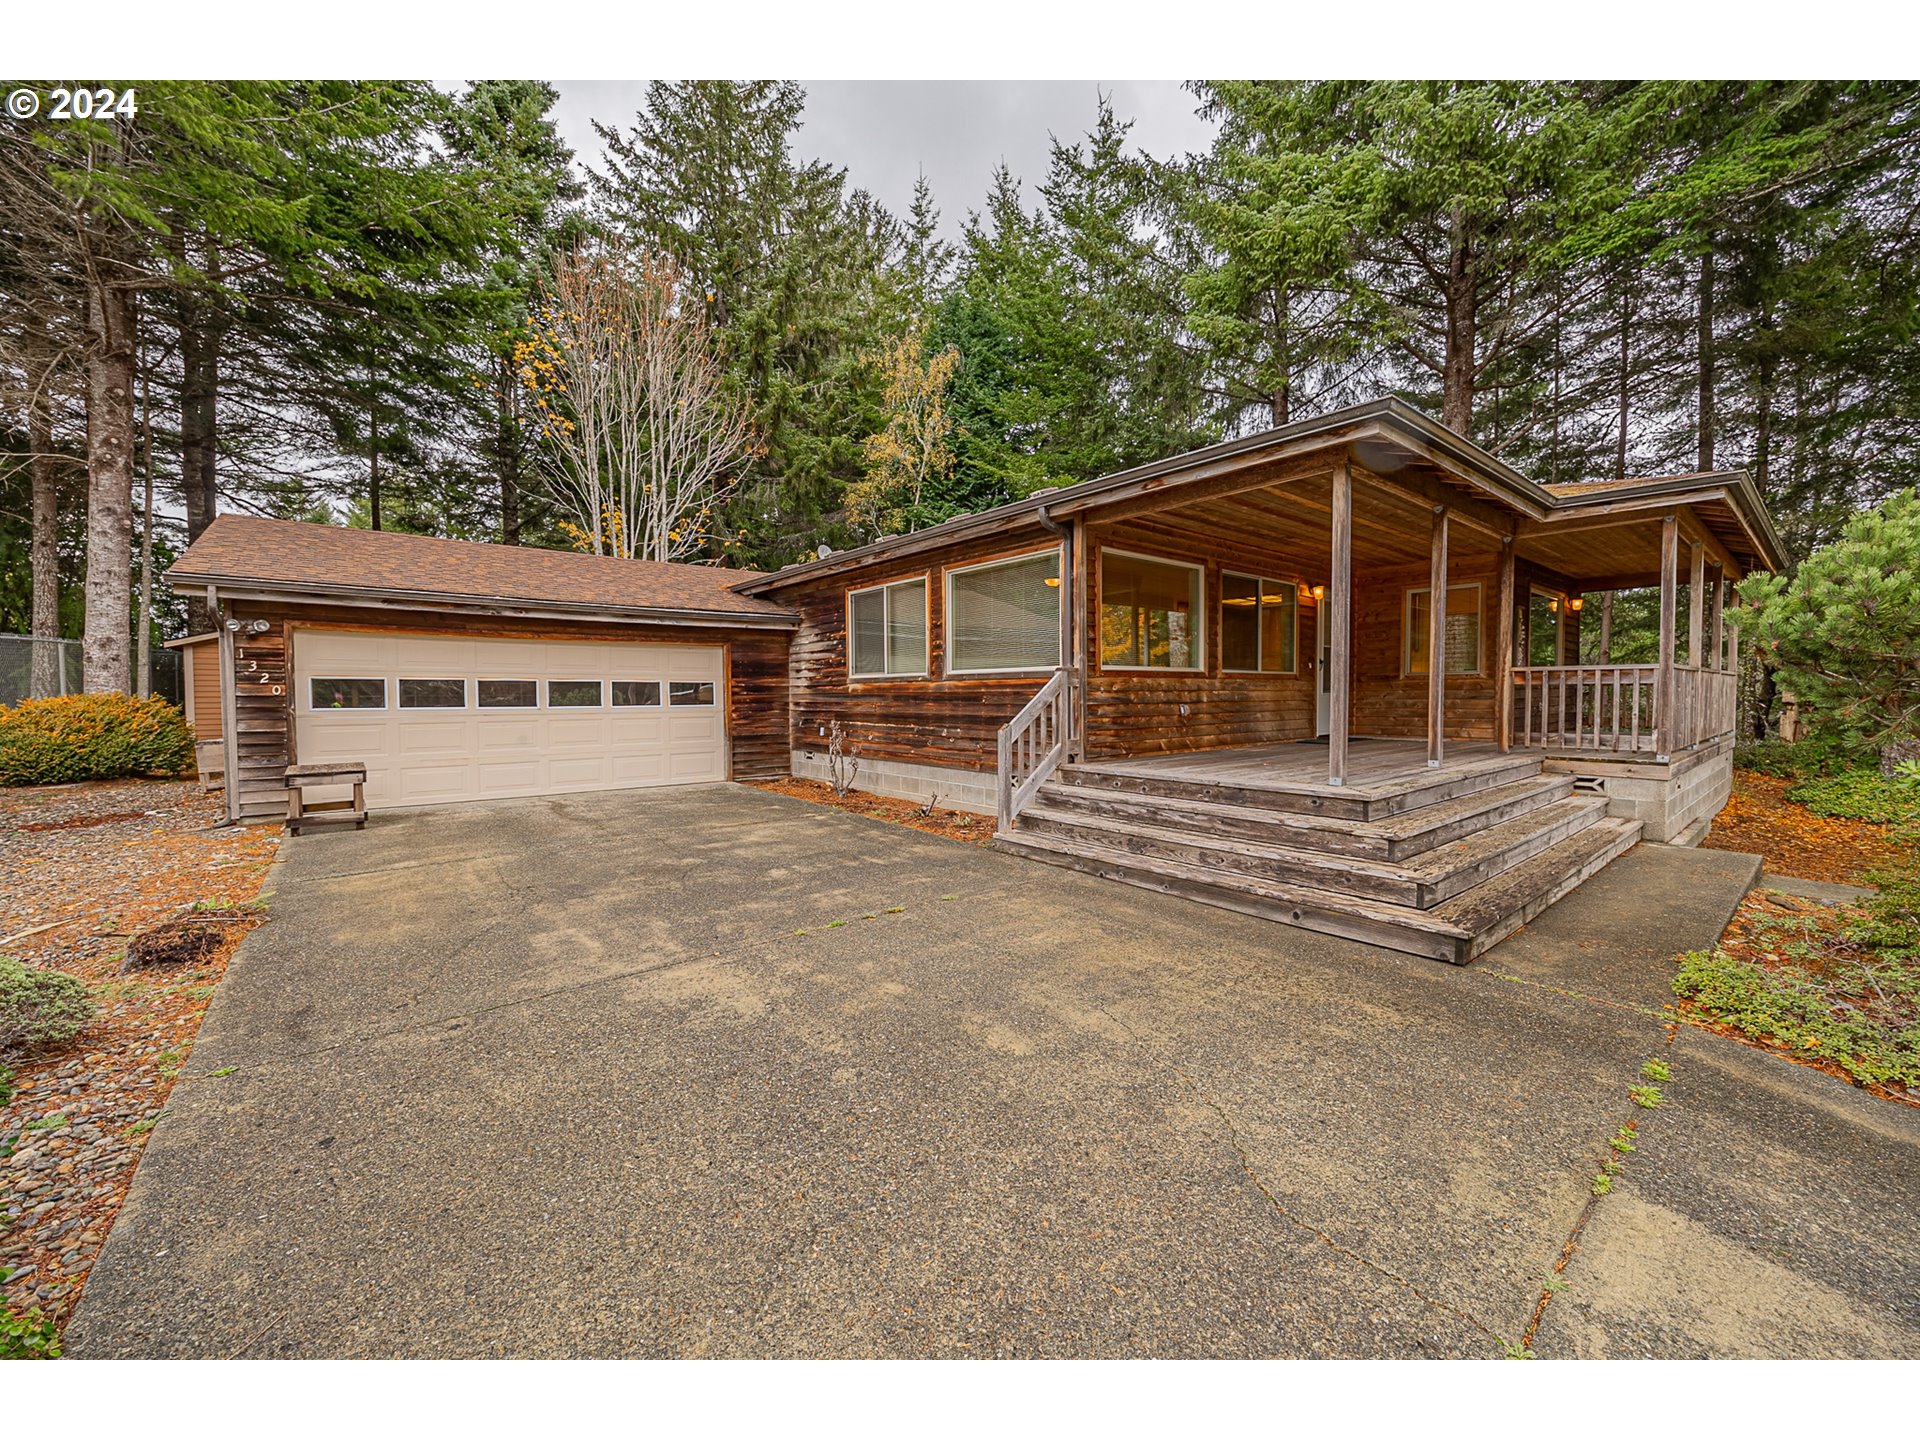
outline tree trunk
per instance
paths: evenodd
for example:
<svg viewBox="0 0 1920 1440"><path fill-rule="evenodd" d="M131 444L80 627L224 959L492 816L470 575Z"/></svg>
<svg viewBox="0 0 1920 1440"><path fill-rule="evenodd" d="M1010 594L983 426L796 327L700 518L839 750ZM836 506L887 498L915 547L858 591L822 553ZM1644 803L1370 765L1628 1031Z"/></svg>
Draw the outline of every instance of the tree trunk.
<svg viewBox="0 0 1920 1440"><path fill-rule="evenodd" d="M132 445L134 425L134 304L132 292L95 273L88 280L89 329L87 362L88 406L88 493L83 680L87 692L128 692L130 679Z"/></svg>
<svg viewBox="0 0 1920 1440"><path fill-rule="evenodd" d="M1614 475L1616 479L1625 479L1627 471L1630 405L1631 347L1631 329L1633 314L1632 291L1623 291L1619 331L1618 357L1619 373L1618 379L1616 451Z"/></svg>
<svg viewBox="0 0 1920 1440"><path fill-rule="evenodd" d="M39 643L32 646L31 695L38 699L60 694L64 688L59 613L57 460L53 450L51 389L54 367L44 315L31 308L26 319L26 355L29 392L28 429L31 484L31 633Z"/></svg>
<svg viewBox="0 0 1920 1440"><path fill-rule="evenodd" d="M136 688L140 699L150 698L152 691L151 642L152 620L153 536L154 485L151 412L151 376L143 368L141 376L141 449L144 492L141 533L140 586L138 621L136 635Z"/></svg>
<svg viewBox="0 0 1920 1440"><path fill-rule="evenodd" d="M1769 347L1758 358L1755 434L1754 477L1763 495L1768 494L1770 455L1774 410L1773 397L1776 360Z"/></svg>
<svg viewBox="0 0 1920 1440"><path fill-rule="evenodd" d="M520 542L520 433L513 407L512 386L516 383L511 360L502 356L498 362L496 381L498 470L502 544L517 546Z"/></svg>
<svg viewBox="0 0 1920 1440"><path fill-rule="evenodd" d="M379 463L380 459L377 396L370 392L369 405L369 439L370 461L369 484L369 510L370 528L374 531L381 531L381 499ZM378 382L370 369L369 374L370 386Z"/></svg>
<svg viewBox="0 0 1920 1440"><path fill-rule="evenodd" d="M1457 207L1453 213L1453 235L1449 257L1449 273L1446 297L1446 341L1442 380L1443 392L1442 423L1461 436L1470 436L1474 409L1476 326L1476 295L1470 247L1462 231L1465 221Z"/></svg>
<svg viewBox="0 0 1920 1440"><path fill-rule="evenodd" d="M1270 397L1271 422L1275 429L1290 423L1291 364L1290 359L1290 300L1284 288L1275 298L1276 344L1275 350L1279 373L1279 383Z"/></svg>
<svg viewBox="0 0 1920 1440"><path fill-rule="evenodd" d="M1714 469L1715 425L1714 364L1715 360L1714 311L1715 260L1710 238L1701 259L1697 329L1698 401L1698 470L1706 472Z"/></svg>
<svg viewBox="0 0 1920 1440"><path fill-rule="evenodd" d="M216 303L188 294L181 298L182 385L180 395L181 487L189 544L205 531L217 514L217 397L221 328ZM203 596L188 597L189 633L205 633L215 623ZM209 256L209 273L218 274L218 260Z"/></svg>

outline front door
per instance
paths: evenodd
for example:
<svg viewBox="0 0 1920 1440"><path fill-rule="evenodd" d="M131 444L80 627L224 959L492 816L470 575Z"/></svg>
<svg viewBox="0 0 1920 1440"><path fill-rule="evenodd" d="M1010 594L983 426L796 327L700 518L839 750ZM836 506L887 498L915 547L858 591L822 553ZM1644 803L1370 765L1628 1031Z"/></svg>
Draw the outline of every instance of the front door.
<svg viewBox="0 0 1920 1440"><path fill-rule="evenodd" d="M1315 688L1316 737L1329 734L1330 660L1329 606L1323 598L1316 606L1316 657L1317 682Z"/></svg>

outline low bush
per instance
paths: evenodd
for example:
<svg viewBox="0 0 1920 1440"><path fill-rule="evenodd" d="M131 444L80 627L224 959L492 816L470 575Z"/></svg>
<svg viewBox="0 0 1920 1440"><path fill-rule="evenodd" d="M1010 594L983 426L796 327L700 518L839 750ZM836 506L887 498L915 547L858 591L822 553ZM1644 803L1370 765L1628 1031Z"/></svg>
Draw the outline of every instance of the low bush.
<svg viewBox="0 0 1920 1440"><path fill-rule="evenodd" d="M1856 770L1802 779L1786 792L1786 798L1820 816L1888 824L1903 822L1916 809L1916 796L1908 785L1886 779L1876 770Z"/></svg>
<svg viewBox="0 0 1920 1440"><path fill-rule="evenodd" d="M178 775L193 765L193 738L180 711L161 699L142 700L121 694L87 694L26 701L12 708L0 707L0 785L32 785L149 775Z"/></svg>
<svg viewBox="0 0 1920 1440"><path fill-rule="evenodd" d="M31 967L11 957L0 955L0 1055L28 1051L70 1039L92 1021L97 1009L81 979L60 970Z"/></svg>
<svg viewBox="0 0 1920 1440"><path fill-rule="evenodd" d="M1877 761L1872 749L1832 740L1806 740L1792 742L1770 739L1742 744L1736 748L1734 762L1737 768L1781 778L1796 779L1837 774L1872 767Z"/></svg>

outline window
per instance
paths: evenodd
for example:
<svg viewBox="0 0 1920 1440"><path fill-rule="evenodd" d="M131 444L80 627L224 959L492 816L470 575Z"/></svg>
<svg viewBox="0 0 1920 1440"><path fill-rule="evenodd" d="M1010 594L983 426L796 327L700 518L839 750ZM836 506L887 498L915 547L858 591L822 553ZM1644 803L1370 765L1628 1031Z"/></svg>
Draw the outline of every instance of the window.
<svg viewBox="0 0 1920 1440"><path fill-rule="evenodd" d="M669 683L669 699L672 706L712 706L715 702L715 687L712 681L676 681Z"/></svg>
<svg viewBox="0 0 1920 1440"><path fill-rule="evenodd" d="M464 679L415 679L401 678L398 683L400 708L421 709L460 709L466 706L466 683Z"/></svg>
<svg viewBox="0 0 1920 1440"><path fill-rule="evenodd" d="M1533 589L1530 593L1527 615L1527 664L1537 666L1552 666L1560 663L1560 596Z"/></svg>
<svg viewBox="0 0 1920 1440"><path fill-rule="evenodd" d="M376 678L312 678L310 682L310 708L315 710L330 709L384 709L386 705L385 680Z"/></svg>
<svg viewBox="0 0 1920 1440"><path fill-rule="evenodd" d="M1477 584L1448 586L1445 625L1445 674L1480 674L1481 587ZM1405 674L1428 674L1428 649L1430 638L1430 590L1425 588L1407 592L1404 635Z"/></svg>
<svg viewBox="0 0 1920 1440"><path fill-rule="evenodd" d="M602 705L602 683L597 680L549 680L548 684L548 704L550 708L593 708Z"/></svg>
<svg viewBox="0 0 1920 1440"><path fill-rule="evenodd" d="M659 681L613 681L612 686L612 704L616 707L658 707L661 703L661 689Z"/></svg>
<svg viewBox="0 0 1920 1440"><path fill-rule="evenodd" d="M951 673L985 672L1057 668L1060 663L1060 555L1057 550L947 572L947 670Z"/></svg>
<svg viewBox="0 0 1920 1440"><path fill-rule="evenodd" d="M537 682L532 680L495 680L481 679L477 685L477 699L479 708L510 708L527 709L536 708L538 703Z"/></svg>
<svg viewBox="0 0 1920 1440"><path fill-rule="evenodd" d="M1101 556L1101 664L1107 668L1150 668L1192 670L1202 668L1201 620L1203 573L1200 567L1106 549Z"/></svg>
<svg viewBox="0 0 1920 1440"><path fill-rule="evenodd" d="M1296 674L1298 589L1295 583L1225 572L1221 582L1221 640L1223 669L1229 671Z"/></svg>
<svg viewBox="0 0 1920 1440"><path fill-rule="evenodd" d="M923 578L849 592L850 676L921 676L927 672L927 581Z"/></svg>

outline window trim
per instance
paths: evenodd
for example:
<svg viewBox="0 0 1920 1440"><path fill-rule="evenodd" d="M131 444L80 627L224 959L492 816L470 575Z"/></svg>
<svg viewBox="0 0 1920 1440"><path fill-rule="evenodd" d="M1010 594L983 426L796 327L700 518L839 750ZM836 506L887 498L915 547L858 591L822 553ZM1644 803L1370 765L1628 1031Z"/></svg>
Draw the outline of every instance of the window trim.
<svg viewBox="0 0 1920 1440"><path fill-rule="evenodd" d="M1056 558L1057 578L1064 582L1055 588L1061 617L1065 614L1065 563L1063 546L1055 545L980 562L943 568L943 618L942 671L949 679L981 676L1049 674L1063 667L1066 658L1064 652L1054 663L1029 666L957 669L952 663L953 581L956 576L976 571L1003 567L1052 555ZM1064 625L1063 619L1056 626L1056 636Z"/></svg>
<svg viewBox="0 0 1920 1440"><path fill-rule="evenodd" d="M397 675L395 677L395 710L413 710L446 712L475 710L475 690L470 684L471 677L465 675L451 676ZM402 687L408 680L424 682L452 682L461 684L463 699L459 705L406 705L403 701Z"/></svg>
<svg viewBox="0 0 1920 1440"><path fill-rule="evenodd" d="M386 676L358 675L308 675L304 698L306 713L317 714L375 713L397 708L397 683L389 681ZM315 706L312 699L314 684L329 681L348 681L361 682L378 680L382 687L383 702L378 706Z"/></svg>
<svg viewBox="0 0 1920 1440"><path fill-rule="evenodd" d="M1286 677L1297 678L1300 674L1300 592L1303 582L1297 578L1290 580L1279 577L1222 568L1219 602L1221 610L1223 639L1221 663L1221 674L1228 675ZM1257 586L1285 585L1291 590L1293 598L1293 663L1289 669L1268 671L1263 668L1243 669L1226 666L1225 660L1224 627L1225 579L1229 577L1255 581ZM1263 660L1263 630L1256 625L1256 662Z"/></svg>
<svg viewBox="0 0 1920 1440"><path fill-rule="evenodd" d="M722 686L718 681L710 679L668 679L663 684L661 708L668 711L676 709L718 709L721 703ZM695 701L677 702L673 699L672 690L674 685L706 685L712 689L712 698L703 702Z"/></svg>
<svg viewBox="0 0 1920 1440"><path fill-rule="evenodd" d="M562 711L573 712L592 709L603 710L609 709L609 682L604 678L592 678L578 675L556 679L547 677L543 694L544 708L549 711ZM582 685L593 682L598 688L598 699L593 705L577 704L554 704L551 695L552 686L556 683L562 685Z"/></svg>
<svg viewBox="0 0 1920 1440"><path fill-rule="evenodd" d="M1483 581L1475 580L1447 584L1446 591L1473 589L1476 593L1475 613L1477 618L1476 637L1476 666L1473 670L1457 672L1444 670L1445 678L1473 678L1486 676L1485 611L1485 594ZM1411 670L1412 612L1412 597L1417 594L1431 594L1431 585L1408 587L1403 594L1402 621L1402 679L1425 679L1432 673Z"/></svg>
<svg viewBox="0 0 1920 1440"><path fill-rule="evenodd" d="M1207 613L1206 598L1207 585L1206 564L1101 545L1098 552L1099 558L1095 609L1097 613L1104 613L1104 562L1107 554L1162 564L1193 571L1199 575L1199 593L1195 615L1198 621L1196 650L1199 663L1186 666L1154 666L1142 664L1109 664L1101 657L1097 665L1101 673L1206 674L1208 654L1205 619Z"/></svg>
<svg viewBox="0 0 1920 1440"><path fill-rule="evenodd" d="M475 675L473 709L487 711L525 712L538 711L541 707L541 687L538 677L516 676L485 676ZM484 705L480 697L480 686L490 682L507 683L531 683L534 688L534 701L532 705Z"/></svg>
<svg viewBox="0 0 1920 1440"><path fill-rule="evenodd" d="M647 678L625 678L605 680L606 709L623 711L667 709L667 682L661 679ZM650 704L624 704L615 699L615 687L622 685L654 685L657 698ZM561 707L566 708L587 708L583 707Z"/></svg>
<svg viewBox="0 0 1920 1440"><path fill-rule="evenodd" d="M931 598L933 581L931 571L846 590L845 599L847 680L879 680L924 679L931 677L932 629ZM853 603L856 596L879 591L883 596L882 647L884 664L887 648L887 628L891 612L891 598L885 593L894 588L915 583L923 585L923 665L918 671L858 671L854 669L855 655Z"/></svg>

